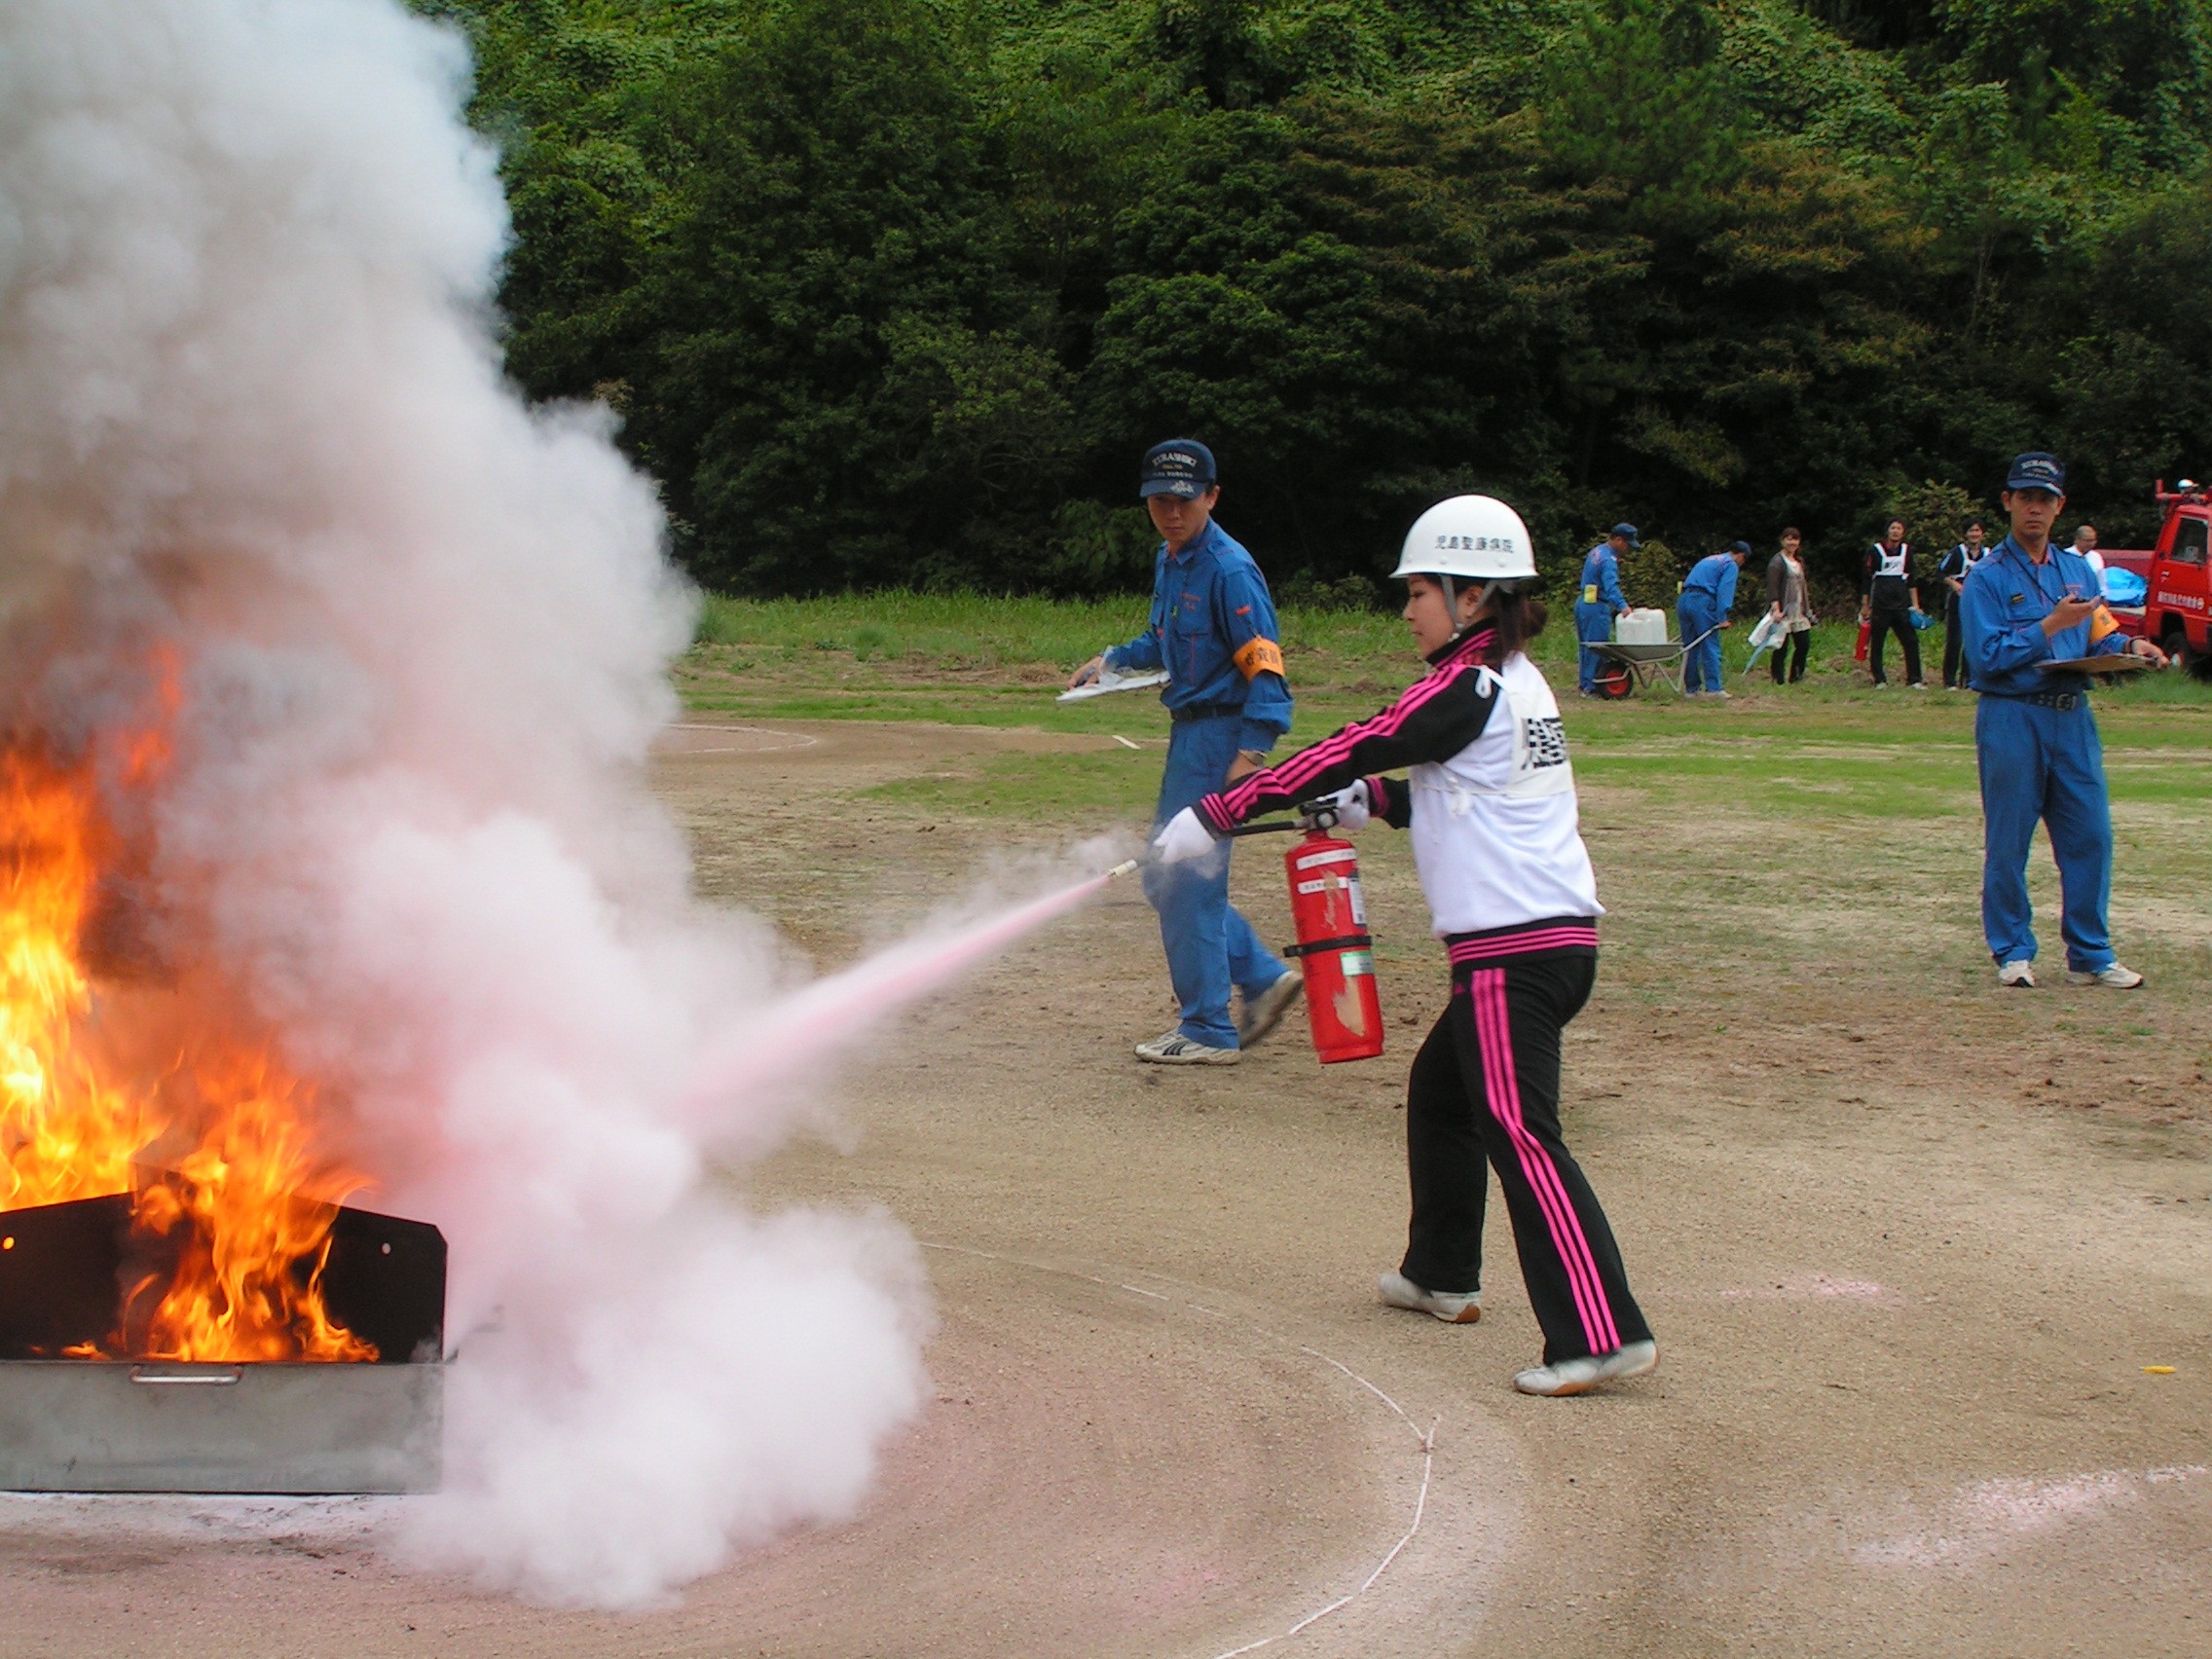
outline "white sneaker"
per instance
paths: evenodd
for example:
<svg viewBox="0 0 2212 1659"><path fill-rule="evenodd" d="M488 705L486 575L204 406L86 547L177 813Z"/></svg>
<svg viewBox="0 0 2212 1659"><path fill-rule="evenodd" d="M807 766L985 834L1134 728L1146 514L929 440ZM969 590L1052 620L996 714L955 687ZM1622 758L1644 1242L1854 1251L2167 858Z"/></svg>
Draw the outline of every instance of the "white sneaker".
<svg viewBox="0 0 2212 1659"><path fill-rule="evenodd" d="M1563 1396L1583 1393L1605 1382L1641 1376L1655 1368L1658 1358L1655 1342L1646 1340L1628 1344L1608 1354L1572 1359L1523 1371L1515 1377L1515 1388L1525 1393L1543 1396Z"/></svg>
<svg viewBox="0 0 2212 1659"><path fill-rule="evenodd" d="M2036 988L2031 962L2023 959L2004 963L1999 970L1999 981L2002 987Z"/></svg>
<svg viewBox="0 0 2212 1659"><path fill-rule="evenodd" d="M1459 1293L1433 1292L1415 1283L1395 1270L1380 1274L1378 1286L1382 1301L1392 1307L1428 1313L1438 1319L1455 1324L1472 1324L1480 1319L1479 1292Z"/></svg>
<svg viewBox="0 0 2212 1659"><path fill-rule="evenodd" d="M1161 1037L1135 1047L1136 1056L1147 1062L1169 1065L1233 1065L1240 1060L1240 1051L1234 1049L1214 1048L1185 1037L1178 1031L1170 1031Z"/></svg>
<svg viewBox="0 0 2212 1659"><path fill-rule="evenodd" d="M2143 976L2116 962L2101 970L2090 972L2069 970L2067 974L2068 983L2076 985L2100 985L2120 989L2137 988L2145 982Z"/></svg>
<svg viewBox="0 0 2212 1659"><path fill-rule="evenodd" d="M1272 1033L1304 991L1304 977L1295 970L1287 971L1257 998L1247 998L1238 1026L1239 1047L1248 1049Z"/></svg>

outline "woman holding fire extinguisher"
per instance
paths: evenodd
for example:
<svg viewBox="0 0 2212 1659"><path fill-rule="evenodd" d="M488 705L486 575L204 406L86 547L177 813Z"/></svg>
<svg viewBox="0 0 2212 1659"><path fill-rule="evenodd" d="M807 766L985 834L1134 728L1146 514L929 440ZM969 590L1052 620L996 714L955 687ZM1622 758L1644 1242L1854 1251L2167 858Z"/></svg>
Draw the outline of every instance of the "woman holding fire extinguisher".
<svg viewBox="0 0 2212 1659"><path fill-rule="evenodd" d="M1202 856L1245 819L1329 794L1345 830L1358 830L1372 814L1412 832L1416 866L1453 968L1452 1000L1414 1061L1408 1085L1408 1152L1414 1202L1403 1266L1379 1280L1384 1302L1459 1324L1479 1319L1480 1252L1490 1165L1498 1170L1532 1308L1545 1334L1543 1363L1517 1375L1514 1385L1530 1394L1567 1395L1653 1369L1657 1347L1632 1296L1606 1216L1563 1140L1558 1114L1562 1029L1584 1006L1595 979L1598 903L1555 697L1524 648L1545 624L1528 530L1513 509L1489 497L1463 496L1431 506L1409 531L1395 574L1409 583L1405 618L1429 670L1388 709L1198 802L1163 827L1154 850L1167 864ZM1396 765L1412 768L1405 781L1379 775Z"/></svg>

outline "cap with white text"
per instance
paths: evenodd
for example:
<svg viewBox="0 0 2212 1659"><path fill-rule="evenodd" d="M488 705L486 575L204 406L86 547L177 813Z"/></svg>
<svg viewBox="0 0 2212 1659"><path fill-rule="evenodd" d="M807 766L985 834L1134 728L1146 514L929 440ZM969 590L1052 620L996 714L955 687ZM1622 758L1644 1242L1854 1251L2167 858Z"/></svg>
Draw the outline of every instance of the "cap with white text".
<svg viewBox="0 0 2212 1659"><path fill-rule="evenodd" d="M2006 487L2008 491L2039 489L2060 497L2065 493L2065 467L2058 458L2046 452L2025 452L2016 456L2010 464Z"/></svg>
<svg viewBox="0 0 2212 1659"><path fill-rule="evenodd" d="M1216 462L1209 448L1192 439L1176 438L1156 445L1145 454L1140 473L1139 498L1168 494L1187 499L1194 498L1216 486Z"/></svg>

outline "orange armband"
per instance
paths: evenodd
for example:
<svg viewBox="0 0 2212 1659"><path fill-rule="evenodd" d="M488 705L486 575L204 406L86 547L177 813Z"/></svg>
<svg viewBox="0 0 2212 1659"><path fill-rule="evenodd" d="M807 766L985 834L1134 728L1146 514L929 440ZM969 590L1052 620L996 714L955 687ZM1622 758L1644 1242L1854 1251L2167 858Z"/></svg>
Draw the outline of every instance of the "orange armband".
<svg viewBox="0 0 2212 1659"><path fill-rule="evenodd" d="M1272 672L1286 679L1282 652L1276 642L1263 637L1255 637L1235 652L1232 660L1248 681L1265 672Z"/></svg>
<svg viewBox="0 0 2212 1659"><path fill-rule="evenodd" d="M2119 625L2103 603L2099 603L2090 616L2089 643L2093 645L2120 631Z"/></svg>

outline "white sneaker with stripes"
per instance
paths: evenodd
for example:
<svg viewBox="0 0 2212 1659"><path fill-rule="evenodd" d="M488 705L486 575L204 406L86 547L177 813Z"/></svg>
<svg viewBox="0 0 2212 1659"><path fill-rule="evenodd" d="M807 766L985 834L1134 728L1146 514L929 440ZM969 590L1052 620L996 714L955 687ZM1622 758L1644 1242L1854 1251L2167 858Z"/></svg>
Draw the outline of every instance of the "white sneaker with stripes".
<svg viewBox="0 0 2212 1659"><path fill-rule="evenodd" d="M1583 1393L1604 1382L1641 1376L1656 1368L1658 1356L1655 1341L1645 1340L1625 1345L1607 1354L1588 1356L1525 1370L1515 1377L1515 1388L1524 1393L1541 1396L1566 1396Z"/></svg>
<svg viewBox="0 0 2212 1659"><path fill-rule="evenodd" d="M1178 1031L1170 1031L1160 1038L1135 1046L1135 1052L1140 1059L1151 1063L1168 1065L1235 1065L1241 1058L1239 1050L1215 1048L1185 1037Z"/></svg>
<svg viewBox="0 0 2212 1659"><path fill-rule="evenodd" d="M1380 1275L1378 1286L1382 1301L1392 1307L1427 1313L1440 1320L1457 1324L1472 1324L1480 1319L1479 1291L1464 1293L1434 1292L1417 1284L1397 1271L1388 1271Z"/></svg>

